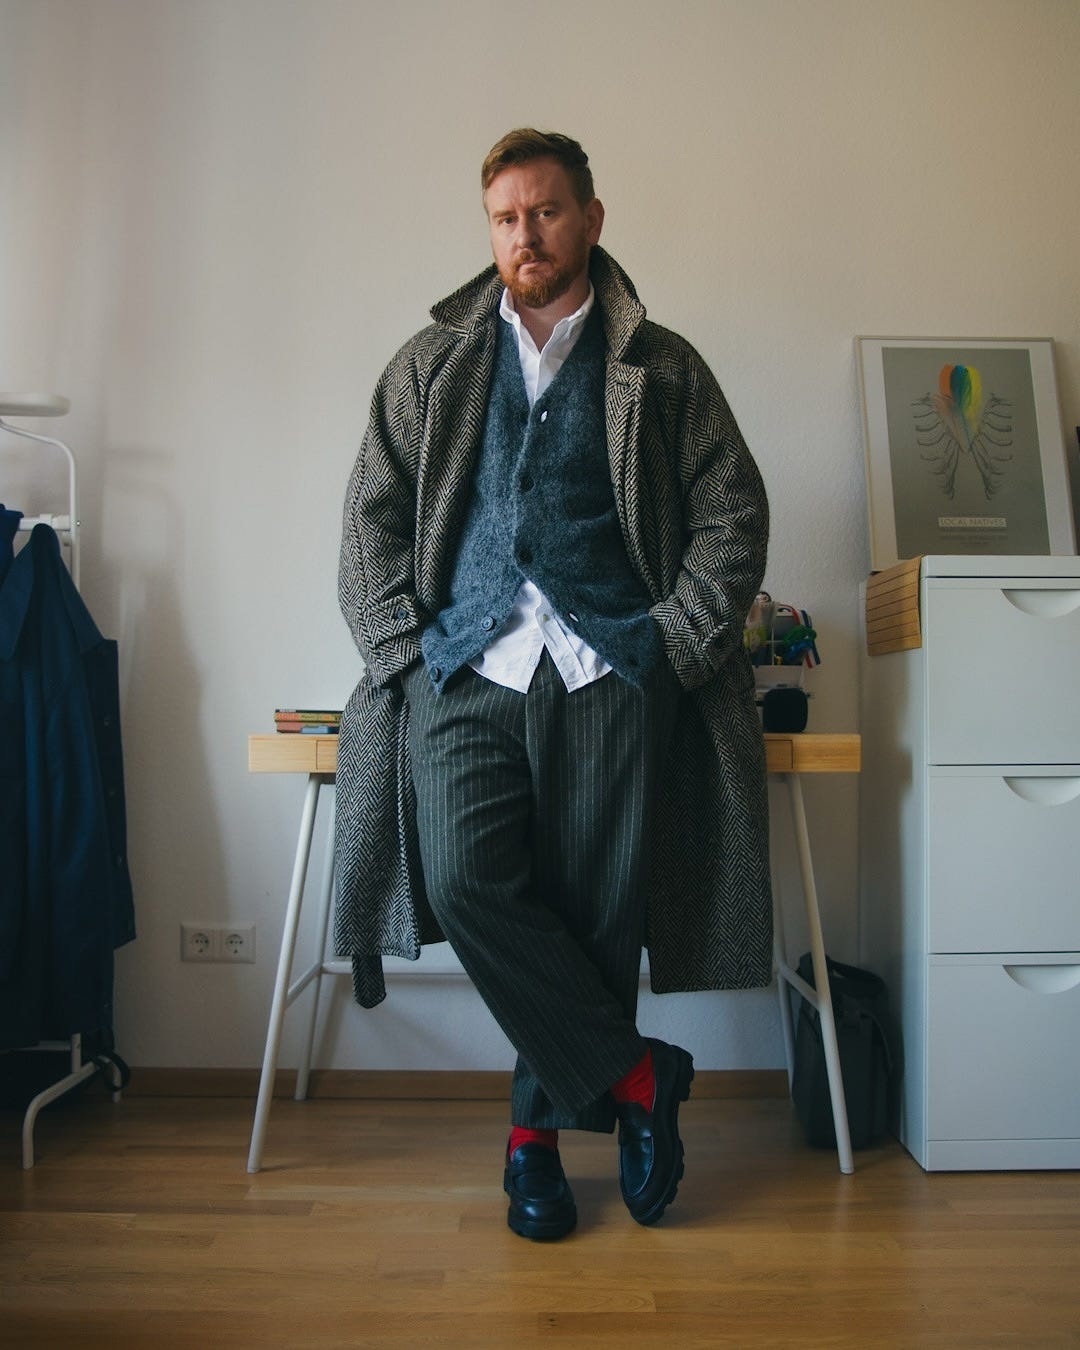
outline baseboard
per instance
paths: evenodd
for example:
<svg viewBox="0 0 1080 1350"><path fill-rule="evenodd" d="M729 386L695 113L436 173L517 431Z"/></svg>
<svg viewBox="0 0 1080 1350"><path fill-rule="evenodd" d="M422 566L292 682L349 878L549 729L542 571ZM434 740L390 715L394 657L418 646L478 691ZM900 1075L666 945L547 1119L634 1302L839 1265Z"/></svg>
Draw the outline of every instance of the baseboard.
<svg viewBox="0 0 1080 1350"><path fill-rule="evenodd" d="M318 1099L509 1100L511 1074L505 1071L473 1071L319 1070L311 1072L308 1097ZM259 1071L255 1069L175 1068L133 1067L126 1095L148 1097L233 1097L254 1099L258 1092ZM785 1070L716 1070L696 1072L693 1094L696 1099L741 1098L783 1098L789 1094ZM297 1072L279 1069L275 1079L275 1097L293 1097Z"/></svg>

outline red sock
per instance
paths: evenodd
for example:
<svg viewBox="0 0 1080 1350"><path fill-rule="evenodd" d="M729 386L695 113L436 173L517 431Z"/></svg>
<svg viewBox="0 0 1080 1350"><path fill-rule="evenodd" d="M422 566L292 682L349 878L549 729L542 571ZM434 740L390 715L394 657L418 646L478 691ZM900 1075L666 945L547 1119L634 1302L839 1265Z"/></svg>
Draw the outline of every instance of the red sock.
<svg viewBox="0 0 1080 1350"><path fill-rule="evenodd" d="M612 1086L610 1090L615 1100L620 1103L637 1102L649 1113L653 1110L655 1087L651 1050L647 1049L645 1054L632 1069Z"/></svg>
<svg viewBox="0 0 1080 1350"><path fill-rule="evenodd" d="M536 1130L523 1127L512 1126L507 1149L507 1156L513 1153L516 1148L525 1143L536 1143L552 1151L558 1150L558 1131L553 1129L544 1129Z"/></svg>

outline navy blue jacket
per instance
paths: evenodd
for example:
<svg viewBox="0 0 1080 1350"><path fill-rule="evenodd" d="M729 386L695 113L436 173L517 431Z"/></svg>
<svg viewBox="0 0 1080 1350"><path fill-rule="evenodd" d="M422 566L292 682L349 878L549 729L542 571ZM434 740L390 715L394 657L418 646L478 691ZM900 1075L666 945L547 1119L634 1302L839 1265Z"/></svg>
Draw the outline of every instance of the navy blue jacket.
<svg viewBox="0 0 1080 1350"><path fill-rule="evenodd" d="M120 732L116 644L102 637L64 566L56 533L45 525L36 525L26 546L14 556L13 541L19 515L0 508L0 1049L112 1028L113 949L135 937L132 894L126 856L126 825Z"/></svg>

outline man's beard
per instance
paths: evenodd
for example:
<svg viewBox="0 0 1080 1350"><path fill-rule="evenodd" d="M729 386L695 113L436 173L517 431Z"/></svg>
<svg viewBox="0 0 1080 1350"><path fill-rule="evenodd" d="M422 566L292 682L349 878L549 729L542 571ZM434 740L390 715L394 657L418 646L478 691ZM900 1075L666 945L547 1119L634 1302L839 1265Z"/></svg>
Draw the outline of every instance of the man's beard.
<svg viewBox="0 0 1080 1350"><path fill-rule="evenodd" d="M519 269L524 263L532 261L553 261L546 255L528 249L509 269L500 272L501 279L513 297L515 305L533 309L545 308L564 295L588 265L589 247L583 240L578 250L564 265L547 275L526 280L520 277Z"/></svg>

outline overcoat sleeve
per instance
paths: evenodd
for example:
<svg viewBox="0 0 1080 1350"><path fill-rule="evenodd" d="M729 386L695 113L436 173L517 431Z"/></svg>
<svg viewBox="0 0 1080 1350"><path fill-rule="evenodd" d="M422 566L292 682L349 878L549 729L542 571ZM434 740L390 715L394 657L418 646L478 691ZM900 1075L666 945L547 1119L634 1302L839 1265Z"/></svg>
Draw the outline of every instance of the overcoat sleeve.
<svg viewBox="0 0 1080 1350"><path fill-rule="evenodd" d="M429 619L417 600L414 569L416 521L416 476L422 415L420 386L411 352L412 344L407 344L394 358L378 382L372 401L369 422L346 492L339 569L339 604L372 679L381 685L413 663L421 655L420 636Z"/></svg>
<svg viewBox="0 0 1080 1350"><path fill-rule="evenodd" d="M762 479L715 377L691 346L680 340L681 388L673 392L672 402L678 408L673 458L681 518L682 550L678 568L663 598L650 610L662 633L665 649L684 688L692 689L709 682L741 650L745 617L761 586L765 569L769 524L768 502Z"/></svg>

